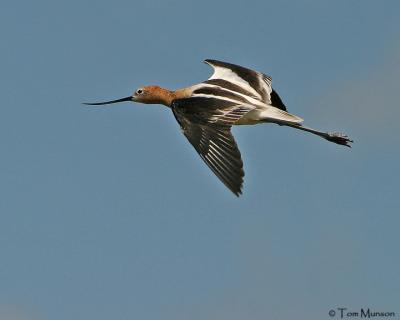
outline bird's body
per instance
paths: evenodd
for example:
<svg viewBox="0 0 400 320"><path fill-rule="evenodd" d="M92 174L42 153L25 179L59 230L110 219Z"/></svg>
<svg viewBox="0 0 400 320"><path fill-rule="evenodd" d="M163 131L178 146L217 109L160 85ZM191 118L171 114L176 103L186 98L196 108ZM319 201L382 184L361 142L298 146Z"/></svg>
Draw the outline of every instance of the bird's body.
<svg viewBox="0 0 400 320"><path fill-rule="evenodd" d="M252 125L260 123L274 123L292 127L315 134L335 143L348 146L351 141L345 135L336 133L326 133L302 126L303 119L287 112L286 108L279 96L272 88L272 79L265 74L236 65L215 60L205 60L206 63L213 67L214 73L207 81L185 88L172 91L156 86L146 86L138 89L132 96L121 99L105 102L88 104L92 105L99 105L127 101L133 101L154 104L162 104L172 109L174 115L181 127L182 131L204 161L222 182L236 195L240 195L244 176L243 165L240 153L231 131L231 125Z"/></svg>

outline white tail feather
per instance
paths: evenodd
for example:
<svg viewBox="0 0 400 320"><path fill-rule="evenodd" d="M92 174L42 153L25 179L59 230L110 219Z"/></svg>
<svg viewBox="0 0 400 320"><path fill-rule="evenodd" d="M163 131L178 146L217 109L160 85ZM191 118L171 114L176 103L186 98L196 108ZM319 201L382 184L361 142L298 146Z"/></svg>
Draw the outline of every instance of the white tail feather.
<svg viewBox="0 0 400 320"><path fill-rule="evenodd" d="M303 119L299 117L282 110L274 107L270 107L260 112L260 116L264 121L268 121L275 122L270 120L276 120L284 122L293 123L300 123L304 121Z"/></svg>

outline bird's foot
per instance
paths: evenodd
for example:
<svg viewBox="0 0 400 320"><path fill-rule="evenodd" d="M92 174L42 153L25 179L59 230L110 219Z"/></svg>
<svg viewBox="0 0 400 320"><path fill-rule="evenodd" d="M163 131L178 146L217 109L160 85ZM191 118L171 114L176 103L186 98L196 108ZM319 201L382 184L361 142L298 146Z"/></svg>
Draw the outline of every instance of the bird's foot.
<svg viewBox="0 0 400 320"><path fill-rule="evenodd" d="M351 147L350 143L353 143L353 140L349 139L350 138L346 135L342 133L338 132L335 132L331 133L327 133L327 135L326 139L337 144L343 145L349 147Z"/></svg>

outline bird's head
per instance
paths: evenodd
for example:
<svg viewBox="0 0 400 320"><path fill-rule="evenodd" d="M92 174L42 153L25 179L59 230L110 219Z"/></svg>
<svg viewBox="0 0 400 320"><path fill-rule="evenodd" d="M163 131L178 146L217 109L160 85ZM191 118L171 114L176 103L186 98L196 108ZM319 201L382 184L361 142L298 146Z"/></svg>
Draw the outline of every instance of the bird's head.
<svg viewBox="0 0 400 320"><path fill-rule="evenodd" d="M123 98L109 101L92 103L83 103L86 105L103 105L116 103L129 101L142 103L149 104L162 104L167 106L171 105L174 95L174 93L166 89L153 85L145 86L139 88L130 96Z"/></svg>

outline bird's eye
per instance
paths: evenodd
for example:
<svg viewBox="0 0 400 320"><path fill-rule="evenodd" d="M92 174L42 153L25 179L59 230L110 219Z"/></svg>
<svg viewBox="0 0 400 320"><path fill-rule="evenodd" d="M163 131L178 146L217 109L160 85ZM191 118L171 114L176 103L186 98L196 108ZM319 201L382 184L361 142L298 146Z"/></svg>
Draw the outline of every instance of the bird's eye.
<svg viewBox="0 0 400 320"><path fill-rule="evenodd" d="M138 89L137 92L137 94L142 94L143 92L143 90L142 89Z"/></svg>

